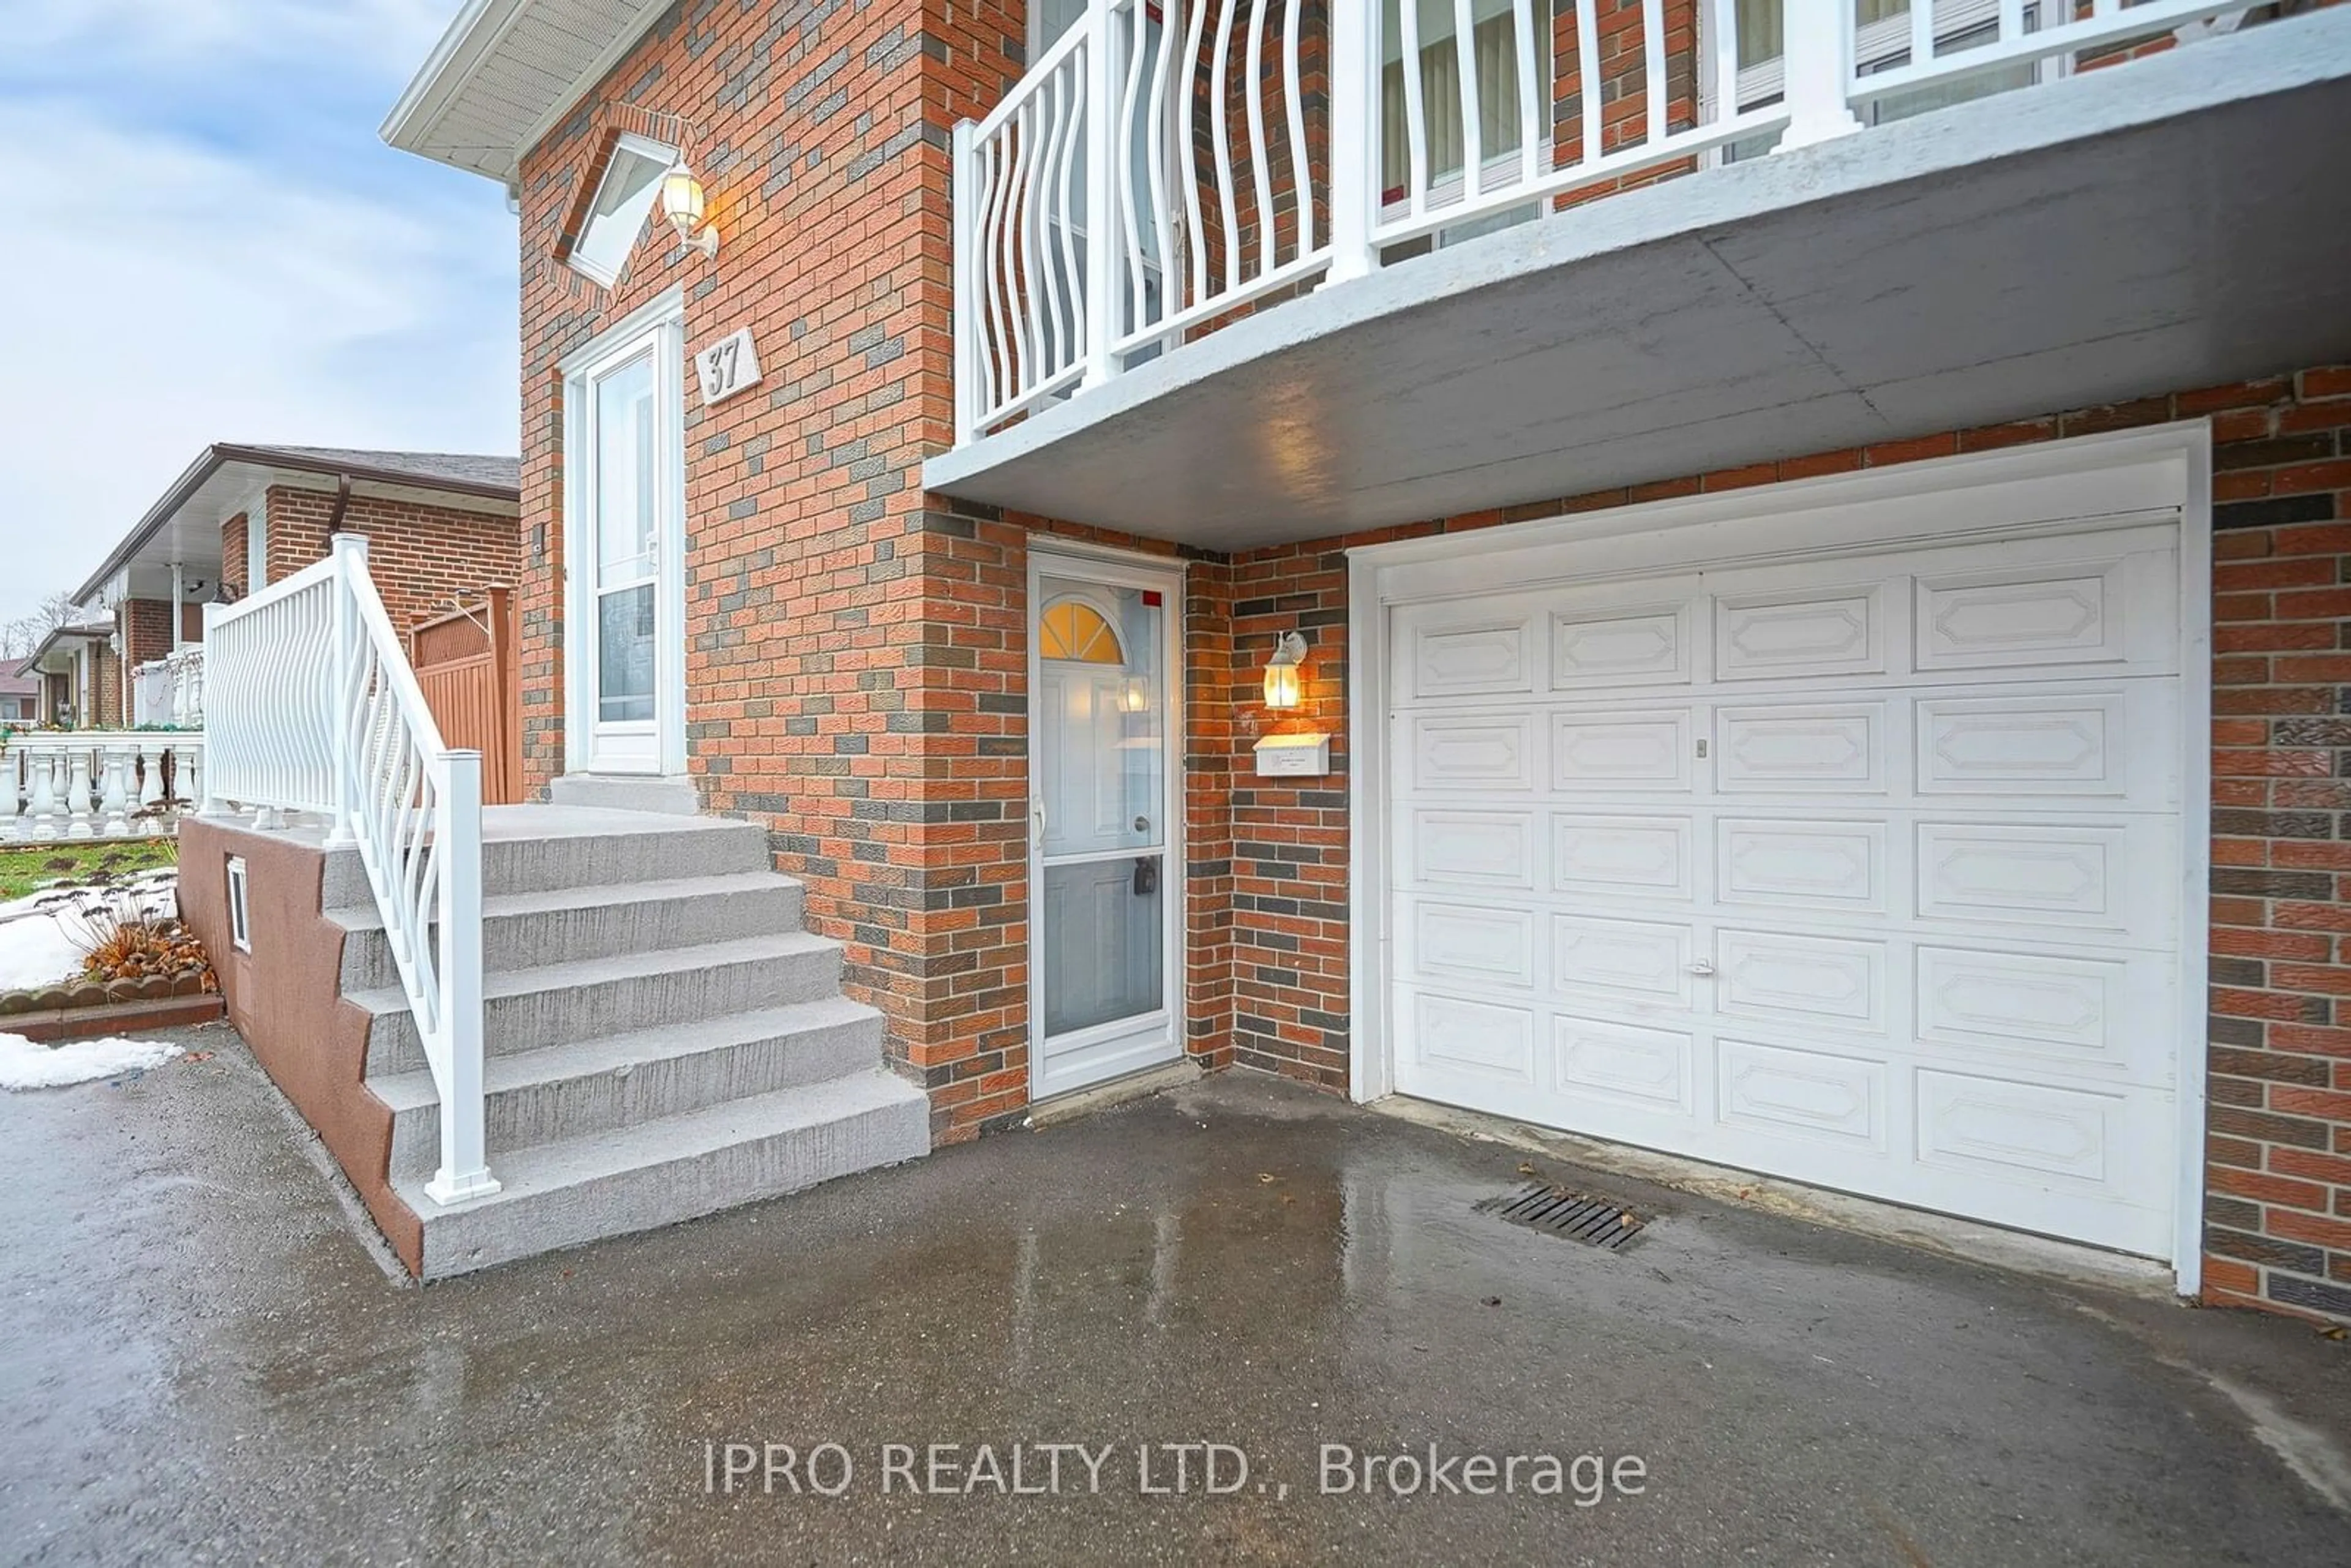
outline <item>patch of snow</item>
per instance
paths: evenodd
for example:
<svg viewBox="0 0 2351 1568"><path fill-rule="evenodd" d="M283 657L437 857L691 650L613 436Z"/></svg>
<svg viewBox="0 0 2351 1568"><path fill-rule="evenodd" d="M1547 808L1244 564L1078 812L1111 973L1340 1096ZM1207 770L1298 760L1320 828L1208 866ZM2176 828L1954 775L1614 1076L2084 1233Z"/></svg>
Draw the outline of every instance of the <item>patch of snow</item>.
<svg viewBox="0 0 2351 1568"><path fill-rule="evenodd" d="M92 890L65 889L37 893L26 898L0 904L0 990L37 988L76 977L80 972L84 946L78 939L88 925L75 911L76 902ZM134 901L150 915L167 915L173 912L175 872L168 867L127 879L120 896Z"/></svg>
<svg viewBox="0 0 2351 1568"><path fill-rule="evenodd" d="M183 1053L181 1047L170 1043L112 1038L72 1041L53 1048L15 1034L0 1033L0 1089L22 1091L77 1084L154 1068Z"/></svg>

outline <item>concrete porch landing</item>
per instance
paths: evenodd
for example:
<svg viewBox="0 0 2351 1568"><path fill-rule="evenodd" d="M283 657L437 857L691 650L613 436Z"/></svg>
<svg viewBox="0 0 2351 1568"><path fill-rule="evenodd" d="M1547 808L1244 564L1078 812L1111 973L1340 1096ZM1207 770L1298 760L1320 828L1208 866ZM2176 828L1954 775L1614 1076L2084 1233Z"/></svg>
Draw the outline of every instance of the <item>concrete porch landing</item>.
<svg viewBox="0 0 2351 1568"><path fill-rule="evenodd" d="M214 1055L134 1082L0 1099L0 1253L11 1260L12 1311L0 1318L0 1530L17 1561L1084 1563L2169 1563L2339 1562L2349 1517L2328 1501L2351 1431L2351 1349L2286 1320L2191 1310L2014 1276L1462 1139L1237 1073L1041 1133L1006 1134L799 1195L415 1291L390 1281L349 1228L268 1085L225 1028L177 1037ZM1318 1448L1642 1456L1647 1491L1580 1510L1566 1497L1321 1496ZM879 1444L1116 1444L1101 1495L913 1497L879 1490ZM1610 1254L1499 1224L1470 1205L1521 1181L1520 1162L1657 1217L1633 1249ZM705 1442L847 1445L858 1469L842 1498L705 1492ZM1229 1441L1250 1457L1249 1488L1226 1497L1140 1495L1135 1444Z"/></svg>

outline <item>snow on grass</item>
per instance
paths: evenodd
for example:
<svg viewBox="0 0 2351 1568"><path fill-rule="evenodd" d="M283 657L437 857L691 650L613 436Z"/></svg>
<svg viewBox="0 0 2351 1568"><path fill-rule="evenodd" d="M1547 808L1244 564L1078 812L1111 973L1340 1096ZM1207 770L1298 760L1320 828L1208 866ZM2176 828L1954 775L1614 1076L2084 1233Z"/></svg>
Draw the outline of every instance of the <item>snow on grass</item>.
<svg viewBox="0 0 2351 1568"><path fill-rule="evenodd" d="M13 1034L0 1033L0 1090L23 1091L82 1083L157 1067L182 1053L182 1047L169 1043L110 1038L74 1041L52 1047Z"/></svg>
<svg viewBox="0 0 2351 1568"><path fill-rule="evenodd" d="M74 914L74 890L57 890L0 904L0 990L37 988L74 979L81 970L84 944L78 940L88 924ZM163 915L172 912L173 871L164 870L130 878L124 892L151 913Z"/></svg>

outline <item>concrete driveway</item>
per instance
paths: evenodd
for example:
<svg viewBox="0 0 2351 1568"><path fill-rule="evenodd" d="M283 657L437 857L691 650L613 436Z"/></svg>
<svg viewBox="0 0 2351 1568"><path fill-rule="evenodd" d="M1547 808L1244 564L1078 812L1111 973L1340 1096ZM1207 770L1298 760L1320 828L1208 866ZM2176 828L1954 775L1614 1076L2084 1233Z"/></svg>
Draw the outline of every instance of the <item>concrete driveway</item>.
<svg viewBox="0 0 2351 1568"><path fill-rule="evenodd" d="M0 1557L24 1563L1293 1562L1929 1564L2351 1562L2351 1348L2288 1321L2204 1312L2018 1276L1541 1161L1537 1169L1656 1217L1631 1248L1612 1253L1503 1224L1471 1205L1521 1182L1526 1155L1236 1074L1043 1132L1008 1135L783 1201L417 1291L388 1280L235 1035L217 1028L178 1037L211 1055L126 1082L0 1098L0 1239L9 1307L0 1326Z"/></svg>

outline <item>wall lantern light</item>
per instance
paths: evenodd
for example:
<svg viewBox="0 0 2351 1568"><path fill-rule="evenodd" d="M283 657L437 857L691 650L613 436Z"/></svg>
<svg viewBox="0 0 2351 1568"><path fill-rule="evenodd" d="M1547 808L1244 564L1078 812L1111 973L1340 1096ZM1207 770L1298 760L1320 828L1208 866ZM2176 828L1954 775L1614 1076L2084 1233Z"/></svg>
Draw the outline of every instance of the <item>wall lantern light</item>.
<svg viewBox="0 0 2351 1568"><path fill-rule="evenodd" d="M1264 700L1268 708L1280 710L1295 709L1301 700L1301 662L1307 651L1307 645L1301 634L1293 632L1281 634L1264 676Z"/></svg>
<svg viewBox="0 0 2351 1568"><path fill-rule="evenodd" d="M1123 682L1119 697L1119 706L1122 712L1132 715L1148 713L1151 704L1150 685L1147 677L1137 675L1129 677Z"/></svg>
<svg viewBox="0 0 2351 1568"><path fill-rule="evenodd" d="M705 225L706 201L704 188L688 163L682 157L662 180L661 193L662 210L686 248L698 250L705 258L716 259L721 239L715 224Z"/></svg>

